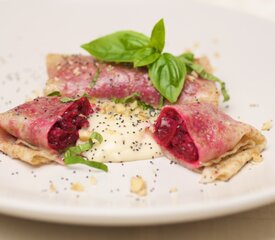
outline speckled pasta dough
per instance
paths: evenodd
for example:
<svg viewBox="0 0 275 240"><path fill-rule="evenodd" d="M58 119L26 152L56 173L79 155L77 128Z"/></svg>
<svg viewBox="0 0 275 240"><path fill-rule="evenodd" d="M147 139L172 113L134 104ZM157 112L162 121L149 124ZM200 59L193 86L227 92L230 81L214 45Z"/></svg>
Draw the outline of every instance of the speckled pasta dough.
<svg viewBox="0 0 275 240"><path fill-rule="evenodd" d="M153 86L150 81L146 68L134 68L128 64L123 64L105 63L95 60L92 56L70 55L64 55L50 54L47 58L47 66L49 78L43 93L48 94L54 91L59 91L62 95L72 97L80 96L86 93L93 97L110 99L115 98L123 98L135 94L139 95L138 99L146 103L155 107L159 106L162 100L160 95L156 89ZM179 98L179 104L183 104L189 102L210 102L218 106L218 101L219 95L214 82L189 75L186 80L185 86ZM209 63L206 58L202 63L210 71Z"/></svg>
<svg viewBox="0 0 275 240"><path fill-rule="evenodd" d="M72 102L62 103L59 97L40 97L16 107L6 112L0 114L0 127L1 131L0 142L0 150L14 158L18 158L33 164L47 162L51 160L57 160L58 153L75 144L79 136L78 131L80 128L90 126L87 120L87 116L92 113L92 108L87 98L81 98ZM53 157L49 157L52 153Z"/></svg>
<svg viewBox="0 0 275 240"><path fill-rule="evenodd" d="M266 140L264 136L257 130L251 126L232 119L232 118L221 111L214 105L206 103L191 103L178 106L167 106L163 108L156 122L154 132L154 138L161 146L165 155L170 159L175 160L179 162L188 168L193 169L200 169L204 167L219 164L215 169L217 172L208 168L204 173L204 177L210 180L218 179L227 180L233 175L248 161L252 159L264 149ZM239 162L235 161L239 156L242 160ZM218 174L218 169L224 172L224 174ZM213 172L215 172L216 176L215 178ZM246 150L246 155L243 154Z"/></svg>

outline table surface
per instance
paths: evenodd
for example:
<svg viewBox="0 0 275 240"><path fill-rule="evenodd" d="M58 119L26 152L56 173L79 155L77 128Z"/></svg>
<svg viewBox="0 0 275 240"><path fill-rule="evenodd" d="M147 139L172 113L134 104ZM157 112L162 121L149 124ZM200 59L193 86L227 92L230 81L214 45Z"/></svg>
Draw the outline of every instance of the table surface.
<svg viewBox="0 0 275 240"><path fill-rule="evenodd" d="M190 239L194 240L199 239L220 239L224 240L231 239L248 239L252 240L257 239L261 240L266 239L275 239L275 203L258 209L230 216L219 218L195 222L169 225L140 227L118 227L114 228L108 227L96 227L74 226L40 222L16 218L0 215L0 239L8 240L13 239L29 240L36 239L49 239L53 240L58 239L76 239L80 240L85 239L95 239L99 240L108 239L118 239L122 240L126 239L137 240L135 239L154 240L171 239L175 240L182 239ZM206 3L227 7L250 13L275 21L275 0L199 0Z"/></svg>

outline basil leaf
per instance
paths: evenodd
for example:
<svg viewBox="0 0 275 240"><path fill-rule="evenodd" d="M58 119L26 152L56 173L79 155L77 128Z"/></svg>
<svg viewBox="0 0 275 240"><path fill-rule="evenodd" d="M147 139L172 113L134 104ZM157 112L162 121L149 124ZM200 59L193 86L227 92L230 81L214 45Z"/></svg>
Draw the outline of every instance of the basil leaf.
<svg viewBox="0 0 275 240"><path fill-rule="evenodd" d="M54 91L50 93L46 96L61 96L61 93L58 91Z"/></svg>
<svg viewBox="0 0 275 240"><path fill-rule="evenodd" d="M107 172L108 171L108 167L104 164L99 162L92 161L84 159L80 154L92 148L94 144L93 140L95 139L96 140L100 143L102 143L103 139L102 135L97 132L93 132L90 137L89 142L72 147L71 147L65 152L64 157L64 163L68 165L71 164L83 164L87 165L91 167L97 168Z"/></svg>
<svg viewBox="0 0 275 240"><path fill-rule="evenodd" d="M152 31L150 41L150 45L158 50L160 54L163 50L165 45L165 31L164 20L162 19L157 22Z"/></svg>
<svg viewBox="0 0 275 240"><path fill-rule="evenodd" d="M79 164L84 164L91 167L102 170L106 172L108 172L108 166L106 164L99 162L87 160L80 156L69 156L66 158L64 158L64 161L66 165Z"/></svg>
<svg viewBox="0 0 275 240"><path fill-rule="evenodd" d="M72 154L80 154L86 151L87 151L92 148L93 145L89 142L86 143L72 147L69 148L69 153ZM67 150L65 153L66 155Z"/></svg>
<svg viewBox="0 0 275 240"><path fill-rule="evenodd" d="M172 103L176 102L178 97L182 90L186 75L186 69L185 64L176 57L168 53L163 53L158 60L149 66L149 75L152 82L154 86L161 94L163 96L167 99Z"/></svg>
<svg viewBox="0 0 275 240"><path fill-rule="evenodd" d="M91 143L94 138L98 143L100 143L101 144L103 140L103 138L101 134L97 132L93 132L90 137L90 141Z"/></svg>
<svg viewBox="0 0 275 240"><path fill-rule="evenodd" d="M160 57L160 53L157 52L154 48L146 47L147 48L143 48L137 51L134 58L134 67L139 67L148 65L154 62Z"/></svg>
<svg viewBox="0 0 275 240"><path fill-rule="evenodd" d="M109 35L104 36L81 46L84 49L97 58L104 61L115 62L133 62L135 57L136 51L149 45L150 39L146 36L140 33L132 31L120 31Z"/></svg>
<svg viewBox="0 0 275 240"><path fill-rule="evenodd" d="M187 74L190 74L193 70L189 65L193 63L195 59L195 58L194 54L191 52L186 52L184 53L178 57L179 59L185 63L187 71Z"/></svg>
<svg viewBox="0 0 275 240"><path fill-rule="evenodd" d="M219 83L221 87L221 91L223 96L223 101L225 102L229 100L230 98L230 96L227 91L225 83L220 79L212 74L208 73L204 68L204 67L198 64L193 63L193 61L190 61L188 58L187 59L185 54L183 54L178 57L182 62L183 62L191 69L197 73L198 75L204 79L212 81Z"/></svg>

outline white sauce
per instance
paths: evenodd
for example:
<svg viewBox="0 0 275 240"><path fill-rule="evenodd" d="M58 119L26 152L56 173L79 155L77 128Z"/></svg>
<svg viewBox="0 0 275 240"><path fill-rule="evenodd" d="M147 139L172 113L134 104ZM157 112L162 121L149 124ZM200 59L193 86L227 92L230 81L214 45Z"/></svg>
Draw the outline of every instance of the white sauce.
<svg viewBox="0 0 275 240"><path fill-rule="evenodd" d="M82 129L80 134L85 134L85 131L91 133L95 131L99 133L103 136L103 142L100 144L95 144L93 148L83 154L87 159L102 162L119 162L139 160L150 159L162 156L161 149L146 130L150 125L149 120L142 120L137 116L133 114L130 116L126 116L119 114L112 114L94 113L89 119L90 127L87 129ZM83 142L78 141L79 144Z"/></svg>

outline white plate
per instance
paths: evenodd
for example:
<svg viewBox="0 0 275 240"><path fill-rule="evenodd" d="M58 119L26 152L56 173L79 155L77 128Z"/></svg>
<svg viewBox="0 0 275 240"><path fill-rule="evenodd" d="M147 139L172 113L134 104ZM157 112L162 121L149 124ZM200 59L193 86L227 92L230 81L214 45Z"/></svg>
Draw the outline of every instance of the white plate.
<svg viewBox="0 0 275 240"><path fill-rule="evenodd" d="M154 23L164 16L167 30L167 39L166 50L178 54L188 48L193 48L196 53L208 55L217 69L217 74L227 82L231 97L227 111L232 116L260 128L263 122L275 118L274 92L275 86L275 25L260 19L221 9L189 2L157 1L138 1L134 3L124 0L114 2L77 0L43 1L1 1L0 2L0 29L1 33L0 56L0 112L23 102L35 90L42 88L46 80L46 75L44 59L47 53L84 53L78 46L100 35L123 29L132 29L149 34ZM165 223L196 220L238 212L266 204L275 200L275 150L272 146L275 142L274 129L265 133L269 144L264 154L264 162L258 165L248 165L235 177L230 182L207 185L198 184L199 176L163 158L152 161L140 161L122 164L109 164L110 173L101 173L83 166L63 167L55 164L34 168L19 161L13 160L0 154L0 212L21 217L66 223L98 225L135 225ZM139 174L147 181L149 192L147 197L139 198L129 193L130 177ZM85 188L85 192L75 192L69 189L72 182L80 182ZM95 176L99 183L93 186L90 182L90 176ZM175 193L168 193L173 186L179 190ZM58 191L50 191L51 181ZM254 108L249 104L258 104Z"/></svg>

